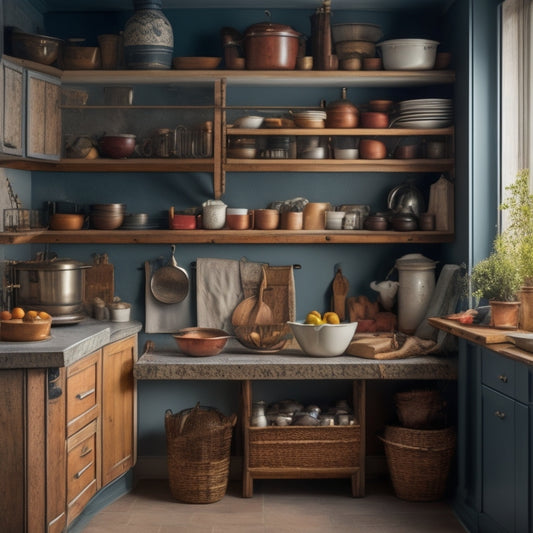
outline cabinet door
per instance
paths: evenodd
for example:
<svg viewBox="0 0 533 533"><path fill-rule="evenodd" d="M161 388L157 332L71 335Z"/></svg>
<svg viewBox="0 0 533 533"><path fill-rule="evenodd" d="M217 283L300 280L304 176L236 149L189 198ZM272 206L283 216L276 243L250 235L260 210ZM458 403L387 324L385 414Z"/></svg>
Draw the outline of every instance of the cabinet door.
<svg viewBox="0 0 533 533"><path fill-rule="evenodd" d="M32 71L28 71L27 76L27 156L36 158L58 160L61 153L61 126L60 101L60 82L56 78Z"/></svg>
<svg viewBox="0 0 533 533"><path fill-rule="evenodd" d="M4 60L2 64L2 122L0 126L1 145L0 150L3 154L22 156L24 155L24 145L25 89L24 68Z"/></svg>
<svg viewBox="0 0 533 533"><path fill-rule="evenodd" d="M133 376L133 367L137 354L137 340L134 336L103 347L102 374L103 378L102 411L102 447L102 468L101 479L104 486L128 470L134 465L136 457L136 388Z"/></svg>

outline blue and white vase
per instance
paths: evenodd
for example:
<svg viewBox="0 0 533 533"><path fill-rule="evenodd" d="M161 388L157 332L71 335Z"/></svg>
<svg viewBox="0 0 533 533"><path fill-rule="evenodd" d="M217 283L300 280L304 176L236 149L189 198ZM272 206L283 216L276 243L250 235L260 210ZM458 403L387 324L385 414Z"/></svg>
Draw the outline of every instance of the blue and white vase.
<svg viewBox="0 0 533 533"><path fill-rule="evenodd" d="M123 36L124 44L124 57L127 69L171 69L174 44L173 32L171 24L161 10L162 0L135 0L134 5L135 13L126 23Z"/></svg>

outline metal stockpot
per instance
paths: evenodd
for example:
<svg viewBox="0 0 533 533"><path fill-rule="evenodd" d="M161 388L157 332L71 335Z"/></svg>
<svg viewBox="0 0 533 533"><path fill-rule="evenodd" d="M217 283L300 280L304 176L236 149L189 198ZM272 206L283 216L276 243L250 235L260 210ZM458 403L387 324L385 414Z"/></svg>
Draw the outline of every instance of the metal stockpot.
<svg viewBox="0 0 533 533"><path fill-rule="evenodd" d="M18 263L14 265L16 285L15 299L18 306L46 311L53 317L53 322L77 322L84 319L83 306L85 283L84 270L91 266L78 261L69 259L54 259L42 261L31 261Z"/></svg>

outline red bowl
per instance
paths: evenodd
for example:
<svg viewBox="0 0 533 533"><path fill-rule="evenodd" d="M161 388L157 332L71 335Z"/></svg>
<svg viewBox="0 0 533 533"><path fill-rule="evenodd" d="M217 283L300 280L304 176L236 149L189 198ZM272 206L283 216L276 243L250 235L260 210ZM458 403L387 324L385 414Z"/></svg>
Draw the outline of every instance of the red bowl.
<svg viewBox="0 0 533 533"><path fill-rule="evenodd" d="M196 215L175 214L170 221L170 229L180 229L184 230L191 229L196 229Z"/></svg>
<svg viewBox="0 0 533 533"><path fill-rule="evenodd" d="M126 158L134 154L136 139L135 135L129 134L121 134L119 135L111 135L102 137L99 141L100 150L103 156L107 156L113 158Z"/></svg>

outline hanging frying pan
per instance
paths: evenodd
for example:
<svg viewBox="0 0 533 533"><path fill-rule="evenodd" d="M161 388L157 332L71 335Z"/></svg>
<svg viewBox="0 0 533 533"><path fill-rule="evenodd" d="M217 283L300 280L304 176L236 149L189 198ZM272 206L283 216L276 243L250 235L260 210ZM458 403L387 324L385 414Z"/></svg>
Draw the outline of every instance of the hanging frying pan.
<svg viewBox="0 0 533 533"><path fill-rule="evenodd" d="M189 291L189 277L187 273L183 268L179 267L174 256L175 252L175 245L171 245L171 256L168 264L160 268L153 273L150 283L150 287L153 297L162 303L171 304L182 302L187 296Z"/></svg>

